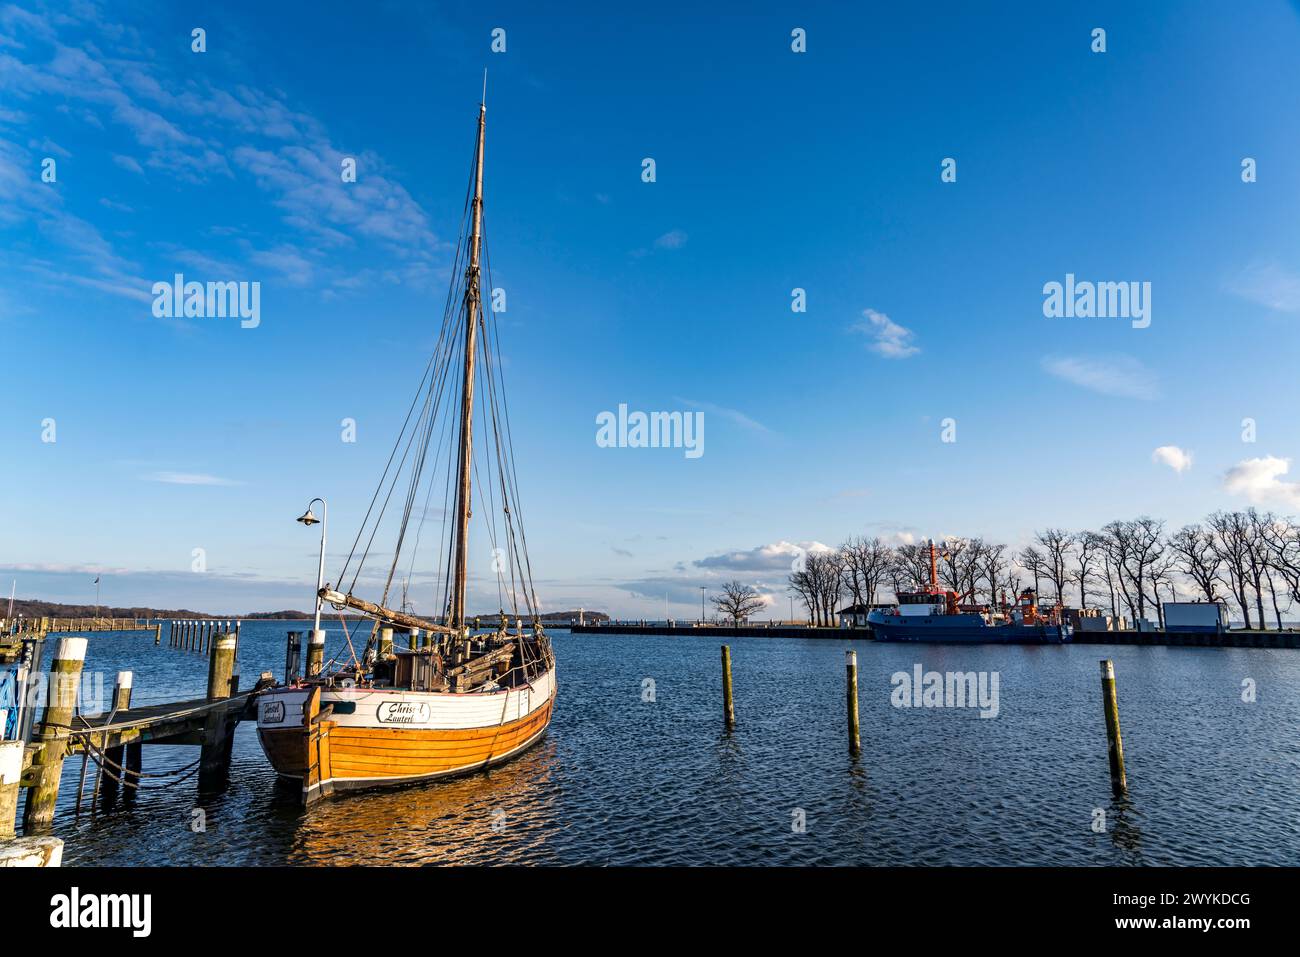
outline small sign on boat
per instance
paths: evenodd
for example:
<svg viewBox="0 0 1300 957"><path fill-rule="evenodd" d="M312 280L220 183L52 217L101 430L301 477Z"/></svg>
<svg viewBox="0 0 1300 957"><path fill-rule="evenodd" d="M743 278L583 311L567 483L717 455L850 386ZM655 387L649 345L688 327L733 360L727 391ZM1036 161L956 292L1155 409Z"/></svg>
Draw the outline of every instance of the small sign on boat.
<svg viewBox="0 0 1300 957"><path fill-rule="evenodd" d="M427 723L430 719L431 712L428 703L421 702L394 701L381 703L377 711L377 718L381 723L396 724L408 724Z"/></svg>
<svg viewBox="0 0 1300 957"><path fill-rule="evenodd" d="M266 724L282 723L285 713L284 703L281 701L269 701L263 703L261 715L261 723Z"/></svg>

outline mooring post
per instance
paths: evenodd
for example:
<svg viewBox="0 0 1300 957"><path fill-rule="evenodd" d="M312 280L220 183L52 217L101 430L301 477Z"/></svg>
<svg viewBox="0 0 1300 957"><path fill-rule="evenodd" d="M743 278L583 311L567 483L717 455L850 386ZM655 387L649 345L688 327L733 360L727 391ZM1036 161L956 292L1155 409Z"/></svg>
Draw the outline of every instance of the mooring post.
<svg viewBox="0 0 1300 957"><path fill-rule="evenodd" d="M309 632L307 653L306 676L313 677L320 674L324 661L325 633L324 629L314 629Z"/></svg>
<svg viewBox="0 0 1300 957"><path fill-rule="evenodd" d="M732 690L731 662L730 653L728 645L723 645L721 649L725 728L731 730L735 724Z"/></svg>
<svg viewBox="0 0 1300 957"><path fill-rule="evenodd" d="M119 779L125 781L124 767L125 745L104 749L105 763L101 766L98 787L103 792L106 804L111 801L116 792ZM112 699L111 712L126 711L130 706L133 682L133 672L120 670L117 674Z"/></svg>
<svg viewBox="0 0 1300 957"><path fill-rule="evenodd" d="M208 711L200 757L199 790L208 790L221 786L228 769L233 741L227 708L219 706ZM213 641L209 657L209 668L207 698L210 703L230 698L236 659L236 637L232 634L221 634Z"/></svg>
<svg viewBox="0 0 1300 957"><path fill-rule="evenodd" d="M14 838L16 833L16 819L24 745L22 740L15 739L0 741L0 841L6 841Z"/></svg>
<svg viewBox="0 0 1300 957"><path fill-rule="evenodd" d="M60 641L50 668L48 699L39 731L41 747L32 758L32 783L28 790L24 819L24 832L28 834L49 827L54 816L68 735L78 698L80 677L86 655L87 639L83 637L64 637Z"/></svg>
<svg viewBox="0 0 1300 957"><path fill-rule="evenodd" d="M155 624L155 647L160 645L162 625L161 620Z"/></svg>
<svg viewBox="0 0 1300 957"><path fill-rule="evenodd" d="M284 673L284 684L290 684L299 677L299 670L301 658L301 645L302 632L288 631L287 638L286 655Z"/></svg>
<svg viewBox="0 0 1300 957"><path fill-rule="evenodd" d="M1122 740L1119 719L1113 660L1105 659L1100 661L1103 703L1108 743L1109 763L1113 789L1116 794L1123 794L1127 789Z"/></svg>
<svg viewBox="0 0 1300 957"><path fill-rule="evenodd" d="M380 628L378 650L378 655L379 659L391 657L393 653L393 629L389 627Z"/></svg>
<svg viewBox="0 0 1300 957"><path fill-rule="evenodd" d="M854 756L860 755L860 740L857 662L856 650L847 650L846 655L847 704L847 714L849 745L849 753Z"/></svg>

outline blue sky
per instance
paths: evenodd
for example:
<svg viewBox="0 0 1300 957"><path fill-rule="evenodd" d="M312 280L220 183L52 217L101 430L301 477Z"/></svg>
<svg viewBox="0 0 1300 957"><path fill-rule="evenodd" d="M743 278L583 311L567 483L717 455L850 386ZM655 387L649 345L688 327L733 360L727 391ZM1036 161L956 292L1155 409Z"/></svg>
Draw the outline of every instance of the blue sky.
<svg viewBox="0 0 1300 957"><path fill-rule="evenodd" d="M629 616L693 615L701 586L741 576L780 598L794 548L853 536L983 535L1018 546L1045 525L1084 528L1149 512L1176 526L1245 503L1300 512L1293 458L1300 450L1293 357L1300 317L1300 128L1293 122L1300 82L1300 17L1288 4L938 5L912 10L762 3L725 17L679 3L610 12L602 5L368 3L0 3L0 404L0 579L17 578L19 595L88 602L102 572L105 601L236 611L309 606L317 537L291 521L316 494L330 501L332 567L350 544L436 336L463 197L483 68L489 68L485 199L494 279L509 295L500 321L529 540L543 608L586 606ZM154 318L150 288L179 271L189 279L261 282L261 321ZM706 453L596 446L596 415L619 407L704 412ZM1151 282L1151 326L1114 318L1045 318L1042 287L1071 273L1081 280ZM1168 445L1191 457L1179 470L1152 457ZM472 555L482 607L489 555ZM341 158L357 158L357 183L339 182ZM340 441L342 419L357 420L357 442ZM206 29L206 53L191 52L192 28ZM807 53L791 51L793 28L807 30ZM806 289L807 312L791 312L793 288ZM941 182L943 159L956 159L957 182ZM955 418L957 442L940 441L943 419ZM1244 157L1257 161L1257 182L1241 181ZM493 28L506 30L506 52L490 51ZM1091 52L1095 27L1106 29L1106 52ZM1241 441L1245 417L1256 420L1257 442ZM656 160L656 182L642 182L643 158ZM206 571L192 572L193 548L205 550Z"/></svg>

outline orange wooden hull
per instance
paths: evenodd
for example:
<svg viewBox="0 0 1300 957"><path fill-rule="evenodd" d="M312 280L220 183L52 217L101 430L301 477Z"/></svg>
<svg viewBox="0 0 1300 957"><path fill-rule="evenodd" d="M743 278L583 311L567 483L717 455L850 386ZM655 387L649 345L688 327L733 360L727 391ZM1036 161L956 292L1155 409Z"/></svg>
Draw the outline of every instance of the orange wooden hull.
<svg viewBox="0 0 1300 957"><path fill-rule="evenodd" d="M550 724L554 695L543 705L520 719L489 727L453 729L347 727L330 720L316 721L309 727L259 728L259 737L269 760L281 776L303 779L305 804L339 791L399 785L481 770L512 758L541 739Z"/></svg>

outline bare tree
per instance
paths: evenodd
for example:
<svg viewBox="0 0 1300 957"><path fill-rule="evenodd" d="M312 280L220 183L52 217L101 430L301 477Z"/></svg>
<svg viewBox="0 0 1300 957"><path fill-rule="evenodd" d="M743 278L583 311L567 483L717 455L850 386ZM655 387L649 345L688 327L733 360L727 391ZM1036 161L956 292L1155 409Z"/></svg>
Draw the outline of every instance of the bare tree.
<svg viewBox="0 0 1300 957"><path fill-rule="evenodd" d="M1164 549L1163 544L1159 552L1148 565L1148 577L1151 583L1155 604L1157 609L1158 623L1161 629L1165 628L1164 608L1159 596L1161 585L1168 586L1170 592L1171 600L1176 600L1176 590L1173 578L1173 574L1177 566L1177 556L1171 551Z"/></svg>
<svg viewBox="0 0 1300 957"><path fill-rule="evenodd" d="M814 613L816 605L815 590L812 580L805 569L801 569L793 572L789 575L788 582L790 589L797 594L807 611L809 624L814 624Z"/></svg>
<svg viewBox="0 0 1300 957"><path fill-rule="evenodd" d="M1034 591L1036 596L1041 596L1040 583L1046 572L1046 559L1040 551L1032 546L1027 546L1018 554L1017 559L1020 564L1032 578L1034 583Z"/></svg>
<svg viewBox="0 0 1300 957"><path fill-rule="evenodd" d="M1116 576L1111 563L1107 537L1103 533L1100 537L1102 542L1102 558L1104 578L1109 594L1112 617L1119 618L1119 611L1116 584Z"/></svg>
<svg viewBox="0 0 1300 957"><path fill-rule="evenodd" d="M896 591L898 585L902 584L902 590L917 590L928 587L930 580L930 557L929 544L902 544L895 549L895 560L894 567Z"/></svg>
<svg viewBox="0 0 1300 957"><path fill-rule="evenodd" d="M838 552L826 552L815 555L809 555L809 559L815 559L820 568L818 579L823 626L831 626L835 624L834 616L844 591L845 565L843 558Z"/></svg>
<svg viewBox="0 0 1300 957"><path fill-rule="evenodd" d="M713 596L710 600L719 614L731 618L734 624L738 625L752 614L762 608L766 603L762 596L751 586L743 584L737 580L723 584L721 594Z"/></svg>
<svg viewBox="0 0 1300 957"><path fill-rule="evenodd" d="M1252 626L1247 593L1250 578L1247 542L1251 534L1248 521L1244 513L1218 511L1208 517L1208 524L1213 533L1213 550L1226 572L1228 585L1242 612L1244 627L1249 630Z"/></svg>
<svg viewBox="0 0 1300 957"><path fill-rule="evenodd" d="M1155 602L1154 598L1149 599L1147 589L1154 586L1151 579L1151 567L1159 562L1164 554L1163 535L1163 522L1144 516L1137 519L1110 522L1102 529L1109 568L1132 617L1137 620L1145 619L1147 605Z"/></svg>
<svg viewBox="0 0 1300 957"><path fill-rule="evenodd" d="M844 583L852 598L853 603L870 605L876 601L877 592L886 579L893 557L892 550L877 537L869 538L851 538L839 548L844 568Z"/></svg>
<svg viewBox="0 0 1300 957"><path fill-rule="evenodd" d="M1049 528L1035 536L1035 541L1043 548L1044 566L1044 575L1054 584L1057 604L1064 604L1065 585L1069 579L1067 567L1071 549L1074 543L1073 534L1058 528Z"/></svg>
<svg viewBox="0 0 1300 957"><path fill-rule="evenodd" d="M1291 602L1300 602L1300 528L1290 518L1277 518L1262 531L1269 549L1271 566L1280 576L1286 584L1288 596Z"/></svg>
<svg viewBox="0 0 1300 957"><path fill-rule="evenodd" d="M1275 520L1271 513L1259 513L1255 508L1251 507L1245 511L1246 534L1245 541L1246 565L1251 583L1254 589L1259 623L1261 630L1267 630L1263 605L1263 592L1270 561L1269 549L1265 530Z"/></svg>
<svg viewBox="0 0 1300 957"><path fill-rule="evenodd" d="M998 591L1005 587L1004 577L1009 569L1009 563L1005 555L1007 545L1001 544L985 543L980 558L980 573L988 588L989 604L991 608L998 606Z"/></svg>
<svg viewBox="0 0 1300 957"><path fill-rule="evenodd" d="M942 586L956 593L959 601L973 600L974 595L981 572L983 554L985 546L980 538L966 539L949 537L944 540L940 549L939 578Z"/></svg>
<svg viewBox="0 0 1300 957"><path fill-rule="evenodd" d="M1088 583L1095 579L1095 567L1099 563L1104 544L1103 537L1093 531L1085 530L1075 534L1074 538L1078 547L1076 559L1076 569L1071 579L1080 589L1080 609L1088 608Z"/></svg>
<svg viewBox="0 0 1300 957"><path fill-rule="evenodd" d="M1199 524L1192 524L1183 527L1169 539L1170 547L1177 559L1179 571L1192 581L1207 602L1217 601L1217 589L1222 569L1222 559L1215 551L1212 533Z"/></svg>

